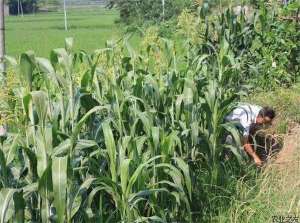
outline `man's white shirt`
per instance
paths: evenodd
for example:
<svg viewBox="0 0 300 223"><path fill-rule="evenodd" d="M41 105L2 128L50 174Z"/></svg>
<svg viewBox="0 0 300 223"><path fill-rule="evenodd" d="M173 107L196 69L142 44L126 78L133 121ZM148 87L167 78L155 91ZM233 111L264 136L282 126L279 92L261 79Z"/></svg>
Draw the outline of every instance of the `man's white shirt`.
<svg viewBox="0 0 300 223"><path fill-rule="evenodd" d="M1 125L0 126L0 137L6 136L7 132L7 130L5 126Z"/></svg>
<svg viewBox="0 0 300 223"><path fill-rule="evenodd" d="M244 104L242 105L240 105L231 112L226 118L227 121L235 121L239 123L243 129L243 136L248 136L250 131L250 125L256 122L256 119L262 107L256 105Z"/></svg>

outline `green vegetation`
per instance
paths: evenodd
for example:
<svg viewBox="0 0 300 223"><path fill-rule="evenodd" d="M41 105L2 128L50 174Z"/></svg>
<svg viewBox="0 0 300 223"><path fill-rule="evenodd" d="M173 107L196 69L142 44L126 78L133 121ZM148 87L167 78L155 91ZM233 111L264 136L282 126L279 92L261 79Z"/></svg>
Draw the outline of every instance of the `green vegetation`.
<svg viewBox="0 0 300 223"><path fill-rule="evenodd" d="M278 115L277 119L275 123L275 129L277 133L282 134L287 133L288 125L292 123L300 123L300 113L299 109L300 99L300 85L298 84L288 88L278 88L273 91L258 93L253 95L246 100L250 102L261 105L270 106L274 108L277 111Z"/></svg>
<svg viewBox="0 0 300 223"><path fill-rule="evenodd" d="M285 158L271 164L259 174L253 178L253 172L240 179L236 185L236 195L231 198L230 205L225 207L223 212L221 211L216 221L219 222L232 222L236 223L241 222L250 223L271 222L273 216L299 216L300 212L299 205L299 175L300 167L299 162L300 158L299 151L299 126L296 132L286 138L285 144L287 151L292 150ZM297 84L289 89L285 88L279 88L273 91L267 93L263 92L252 95L247 101L253 103L272 106L277 110L278 116L274 124L275 133L288 133L286 132L300 123L299 115L300 91L300 86ZM293 148L287 148L291 146Z"/></svg>
<svg viewBox="0 0 300 223"><path fill-rule="evenodd" d="M36 0L24 0L20 1L16 0L8 0L8 2L10 14L14 14L15 15L19 13L32 13L36 12L37 8L37 5L38 1Z"/></svg>
<svg viewBox="0 0 300 223"><path fill-rule="evenodd" d="M7 84L1 92L1 122L9 124L9 135L1 138L0 161L0 220L22 222L169 222L209 222L217 220L232 201L239 199L239 184L255 184L255 169L240 152L240 138L237 130L232 123L225 122L225 117L249 90L293 85L299 77L299 53L298 32L299 26L295 21L281 20L282 13L287 13L288 9L267 6L261 3L254 19L250 19L243 13L236 15L230 8L221 14L210 15L208 5L193 11L182 10L172 39L163 38L156 25L142 31L143 35L139 44L131 45L131 33L126 34L118 41L108 41L104 48L88 53L80 52L73 47L73 39L67 37L64 47L52 50L49 59L39 57L31 52L22 53L19 58L7 57L7 61L11 64L7 74ZM236 146L227 143L224 139L227 134L232 134ZM231 210L237 210L233 204ZM225 159L227 153L232 155ZM281 53L284 60L279 59Z"/></svg>
<svg viewBox="0 0 300 223"><path fill-rule="evenodd" d="M63 46L65 38L71 36L75 38L77 50L84 50L88 52L91 52L96 49L104 47L107 40L112 39L116 40L121 37L122 29L113 22L118 18L118 12L111 10L107 10L99 7L94 9L72 9L68 14L69 31L64 31L64 21L63 12L40 13L33 15L25 15L24 17L10 16L6 18L6 25L7 55L16 56L28 50L34 50L37 55L48 57L52 49L61 46Z"/></svg>
<svg viewBox="0 0 300 223"><path fill-rule="evenodd" d="M152 0L145 1L139 0L138 1L134 0L109 0L109 6L112 7L116 6L120 12L120 18L122 22L129 23L141 23L145 21L153 21L160 22L164 20L168 20L177 16L181 13L183 9L192 7L193 0Z"/></svg>
<svg viewBox="0 0 300 223"><path fill-rule="evenodd" d="M300 212L299 209L299 173L300 169L299 162L299 146L297 149L297 153L288 159L289 163L279 164L272 164L255 178L256 179L252 184L247 180L243 179L238 182L236 190L238 192L236 197L232 200L228 206L224 207L224 213L220 213L216 221L217 222L249 223L272 222L273 216L282 216L286 218L291 217L299 217ZM294 142L299 142L295 137Z"/></svg>

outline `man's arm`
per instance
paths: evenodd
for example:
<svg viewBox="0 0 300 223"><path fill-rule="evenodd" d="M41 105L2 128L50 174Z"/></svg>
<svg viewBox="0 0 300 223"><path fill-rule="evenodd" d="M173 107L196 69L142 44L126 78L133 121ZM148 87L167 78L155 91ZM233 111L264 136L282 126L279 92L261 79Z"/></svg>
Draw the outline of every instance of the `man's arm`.
<svg viewBox="0 0 300 223"><path fill-rule="evenodd" d="M243 139L243 146L245 151L252 157L254 161L257 166L262 166L262 162L260 158L257 155L254 150L252 146L249 142L249 136L244 136Z"/></svg>

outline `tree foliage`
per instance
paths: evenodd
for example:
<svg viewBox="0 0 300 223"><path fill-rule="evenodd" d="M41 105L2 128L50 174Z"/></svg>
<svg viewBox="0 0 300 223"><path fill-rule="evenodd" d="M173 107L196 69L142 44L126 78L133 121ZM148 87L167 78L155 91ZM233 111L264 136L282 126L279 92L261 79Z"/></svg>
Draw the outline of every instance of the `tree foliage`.
<svg viewBox="0 0 300 223"><path fill-rule="evenodd" d="M165 19L169 19L180 14L183 9L192 5L192 0L164 0L166 1L160 0L110 0L109 7L116 6L120 11L120 16L122 21L127 23L138 20L142 20L161 21ZM162 6L164 1L164 7Z"/></svg>
<svg viewBox="0 0 300 223"><path fill-rule="evenodd" d="M38 7L37 5L38 1L36 0L10 0L8 1L10 13L15 15L21 13L23 10L23 13L32 13L36 11Z"/></svg>

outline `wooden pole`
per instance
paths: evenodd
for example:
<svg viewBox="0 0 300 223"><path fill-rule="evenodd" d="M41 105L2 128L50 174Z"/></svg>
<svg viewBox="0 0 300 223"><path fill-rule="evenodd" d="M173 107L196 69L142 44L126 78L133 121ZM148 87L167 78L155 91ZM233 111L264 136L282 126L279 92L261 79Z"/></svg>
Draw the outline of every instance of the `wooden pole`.
<svg viewBox="0 0 300 223"><path fill-rule="evenodd" d="M18 2L17 6L18 4L17 10L18 8L18 17L20 14L20 0L16 1Z"/></svg>
<svg viewBox="0 0 300 223"><path fill-rule="evenodd" d="M163 17L163 22L165 19L165 0L162 0L162 4L163 12L162 11Z"/></svg>
<svg viewBox="0 0 300 223"><path fill-rule="evenodd" d="M68 30L67 21L67 17L66 4L66 0L64 0L64 16L65 30L66 32Z"/></svg>
<svg viewBox="0 0 300 223"><path fill-rule="evenodd" d="M4 74L5 72L5 65L4 61L5 49L5 31L4 14L4 0L0 0L0 74Z"/></svg>
<svg viewBox="0 0 300 223"><path fill-rule="evenodd" d="M21 15L23 18L24 14L23 16L23 11L22 0L20 0L20 5Z"/></svg>

